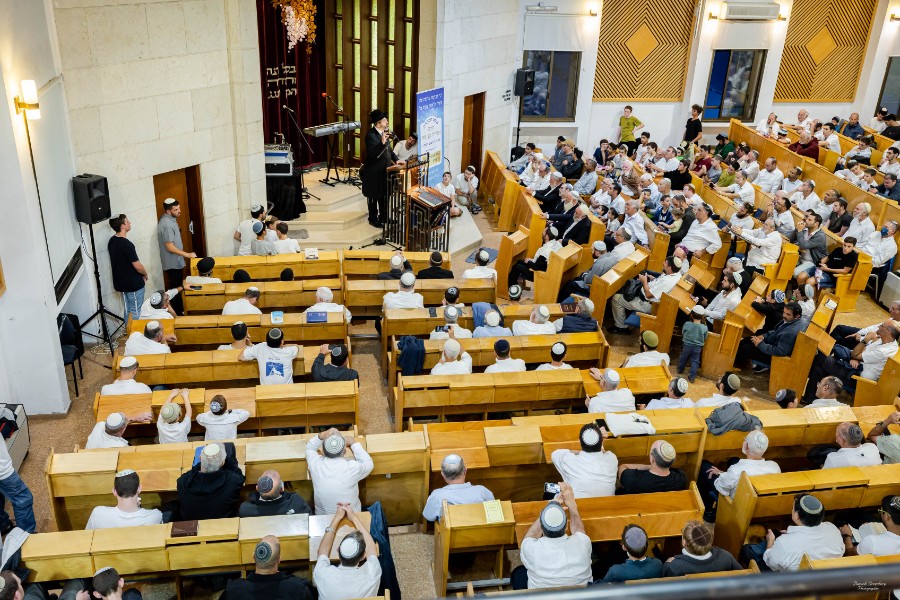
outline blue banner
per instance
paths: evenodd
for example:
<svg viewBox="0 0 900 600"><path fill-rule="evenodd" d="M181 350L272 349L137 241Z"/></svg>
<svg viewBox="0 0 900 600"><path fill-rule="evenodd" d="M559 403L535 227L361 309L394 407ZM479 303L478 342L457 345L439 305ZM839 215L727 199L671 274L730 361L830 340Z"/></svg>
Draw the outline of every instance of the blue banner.
<svg viewBox="0 0 900 600"><path fill-rule="evenodd" d="M416 93L418 149L420 155L430 152L429 165L429 172L427 185L431 187L440 183L444 172L443 159L444 88L437 88Z"/></svg>

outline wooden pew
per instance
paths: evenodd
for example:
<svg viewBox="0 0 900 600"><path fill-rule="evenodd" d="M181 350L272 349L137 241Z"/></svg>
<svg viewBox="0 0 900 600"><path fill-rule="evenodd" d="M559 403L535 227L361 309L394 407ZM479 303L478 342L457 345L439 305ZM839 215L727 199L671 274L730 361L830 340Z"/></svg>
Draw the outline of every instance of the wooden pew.
<svg viewBox="0 0 900 600"><path fill-rule="evenodd" d="M582 253L582 246L570 241L566 246L550 254L547 271L534 273L534 303L539 304L547 304L556 302L563 283L571 280L581 274L580 262Z"/></svg>
<svg viewBox="0 0 900 600"><path fill-rule="evenodd" d="M528 254L529 232L526 228L521 227L516 231L501 237L497 258L494 267L498 274L497 290L496 294L498 298L509 299L507 281L512 268L518 261L530 258Z"/></svg>
<svg viewBox="0 0 900 600"><path fill-rule="evenodd" d="M647 268L650 253L646 248L637 247L635 252L621 260L611 269L602 276L593 280L590 289L590 299L594 302L595 308L593 317L602 323L608 302L617 294L628 280L636 276L641 271Z"/></svg>
<svg viewBox="0 0 900 600"><path fill-rule="evenodd" d="M679 312L679 299L674 295L665 292L657 303L652 303L653 314L638 313L640 318L640 331L654 331L658 336L659 341L656 350L663 353L668 353L675 329L677 316Z"/></svg>
<svg viewBox="0 0 900 600"><path fill-rule="evenodd" d="M715 380L719 378L722 373L733 368L740 342L743 336L744 321L739 317L729 310L718 332L710 331L702 352L701 367L700 371L704 376Z"/></svg>
<svg viewBox="0 0 900 600"><path fill-rule="evenodd" d="M886 362L883 372L877 381L864 378L859 375L853 375L851 384L855 385L853 406L868 406L890 404L900 393L900 356L895 355Z"/></svg>
<svg viewBox="0 0 900 600"><path fill-rule="evenodd" d="M747 293L743 295L739 304L732 312L733 315L744 322L745 328L753 334L764 324L765 320L764 316L751 306L757 297L765 298L767 291L770 287L770 280L756 273Z"/></svg>
<svg viewBox="0 0 900 600"><path fill-rule="evenodd" d="M248 272L252 280L256 281L271 280L279 280L282 269L291 268L294 273L294 279L327 278L340 278L342 273L340 252L322 250L318 252L319 259L306 259L304 253L274 255L276 256L236 256L216 257L216 263L211 276L226 282L233 281L234 272L238 269L242 269ZM197 264L201 258L195 258L190 261L190 275L199 275Z"/></svg>
<svg viewBox="0 0 900 600"><path fill-rule="evenodd" d="M447 288L455 286L460 290L459 302L470 304L474 302L496 302L496 290L494 282L489 279L462 279L458 281L450 279L442 280L416 280L415 292L422 294L425 306L441 306ZM383 296L389 292L396 292L399 288L399 280L354 280L345 280L345 290L344 303L354 316L382 316Z"/></svg>
<svg viewBox="0 0 900 600"><path fill-rule="evenodd" d="M363 249L342 251L342 269L344 277L349 279L366 278L373 278L380 273L390 271L390 259L396 253L392 251L382 251ZM410 263L414 274L430 266L430 252L406 252L402 255ZM443 267L450 270L450 253L443 252Z"/></svg>
<svg viewBox="0 0 900 600"><path fill-rule="evenodd" d="M787 242L783 242L780 254L777 262L773 264L768 264L764 265L764 272L765 276L769 282L767 292L778 290L784 291L788 282L793 278L793 273L796 268L799 261L799 249L797 245ZM767 294L760 294L764 296Z"/></svg>
<svg viewBox="0 0 900 600"><path fill-rule="evenodd" d="M806 330L798 333L791 356L772 356L768 390L769 395L774 397L779 389L794 389L799 395L805 389L811 366L818 349L818 341L822 334L821 330L817 334L811 334ZM816 325L810 324L808 329L819 329Z"/></svg>
<svg viewBox="0 0 900 600"><path fill-rule="evenodd" d="M868 467L848 467L822 470L794 472L748 477L747 473L742 473L733 499L727 496L720 496L716 515L715 544L736 555L740 550L751 524L758 521L777 522L789 520L795 494L803 492L813 492L829 512L881 505L882 496L900 493L900 464L891 464Z"/></svg>
<svg viewBox="0 0 900 600"><path fill-rule="evenodd" d="M332 279L317 279L297 280L285 282L279 281L265 281L242 284L233 283L213 284L204 284L197 290L187 288L182 293L185 313L190 315L213 314L221 314L225 303L243 297L248 287L255 286L261 291L257 306L266 313L276 309L287 312L300 312L316 303L316 292L319 287L326 287L332 290L335 302L340 304L343 300L343 292L340 278Z"/></svg>
<svg viewBox="0 0 900 600"><path fill-rule="evenodd" d="M260 436L267 430L286 428L306 428L342 423L353 424L357 422L358 406L358 384L354 381L344 382L316 382L293 384L257 386L253 388L221 389L209 389L197 388L190 390L189 400L194 414L192 434L203 434L206 430L196 423L196 415L208 410L209 403L215 395L221 394L228 400L229 408L247 409L251 417L237 428L241 432L251 431ZM126 437L156 437L156 423L160 409L170 394L166 389L146 394L107 396L95 395L94 406L94 417L97 422L105 420L108 415L114 412L122 412L128 416L150 411L153 415L153 421L148 424L132 424L126 430Z"/></svg>

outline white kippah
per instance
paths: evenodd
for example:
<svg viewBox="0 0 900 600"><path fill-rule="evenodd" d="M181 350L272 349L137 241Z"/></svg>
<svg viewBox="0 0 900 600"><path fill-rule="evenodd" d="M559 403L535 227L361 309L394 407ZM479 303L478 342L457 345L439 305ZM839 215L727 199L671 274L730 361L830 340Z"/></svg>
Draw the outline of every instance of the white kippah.
<svg viewBox="0 0 900 600"><path fill-rule="evenodd" d="M696 304L692 309L692 313L701 316L705 315L705 311L704 307L699 304Z"/></svg>
<svg viewBox="0 0 900 600"><path fill-rule="evenodd" d="M127 422L125 415L120 412L114 412L107 416L105 422L107 427L112 430L117 430L124 426Z"/></svg>
<svg viewBox="0 0 900 600"><path fill-rule="evenodd" d="M740 258L736 257L732 257L727 260L728 263L741 264L742 264L742 262Z"/></svg>
<svg viewBox="0 0 900 600"><path fill-rule="evenodd" d="M116 478L123 477L136 473L137 472L132 469L123 469L125 470L118 471L115 475Z"/></svg>
<svg viewBox="0 0 900 600"><path fill-rule="evenodd" d="M551 502L541 511L540 520L542 525L546 530L553 531L560 531L565 529L566 525L566 516L565 512L557 502Z"/></svg>
<svg viewBox="0 0 900 600"><path fill-rule="evenodd" d="M120 359L119 367L125 369L130 368L137 364L137 359L133 356L127 356Z"/></svg>
<svg viewBox="0 0 900 600"><path fill-rule="evenodd" d="M166 423L171 423L177 420L180 416L180 405L172 403L168 403L162 406L160 411L160 415Z"/></svg>
<svg viewBox="0 0 900 600"><path fill-rule="evenodd" d="M113 567L109 566L105 567L103 567L98 570L94 573L93 577L96 577L102 573L113 569Z"/></svg>
<svg viewBox="0 0 900 600"><path fill-rule="evenodd" d="M544 157L543 153L537 152L536 152L532 155L534 156L536 160L542 160Z"/></svg>
<svg viewBox="0 0 900 600"><path fill-rule="evenodd" d="M612 369L607 369L604 373L603 377L608 383L612 384L616 384L620 383L621 379L620 374L616 371Z"/></svg>
<svg viewBox="0 0 900 600"><path fill-rule="evenodd" d="M556 238L559 234L558 229L554 226L552 225L548 227L548 229L552 237Z"/></svg>
<svg viewBox="0 0 900 600"><path fill-rule="evenodd" d="M544 305L542 305L538 307L538 312L541 316L545 318L549 318L550 316L550 311L548 307Z"/></svg>
<svg viewBox="0 0 900 600"><path fill-rule="evenodd" d="M593 313L594 311L595 306L593 301L589 298L584 298L581 302L588 312Z"/></svg>
<svg viewBox="0 0 900 600"><path fill-rule="evenodd" d="M216 413L218 413L222 408L222 406L220 402L216 400L215 400L210 403L209 407L211 412Z"/></svg>
<svg viewBox="0 0 900 600"><path fill-rule="evenodd" d="M566 352L566 345L561 342L557 342L552 345L551 350L552 354L560 355Z"/></svg>
<svg viewBox="0 0 900 600"><path fill-rule="evenodd" d="M443 348L444 354L449 358L454 359L459 355L461 351L461 347L460 343L456 340L451 338L446 341Z"/></svg>
<svg viewBox="0 0 900 600"><path fill-rule="evenodd" d="M675 386L676 391L682 394L686 393L688 389L688 382L686 379L678 377L675 381Z"/></svg>
<svg viewBox="0 0 900 600"><path fill-rule="evenodd" d="M344 537L339 546L339 556L344 559L352 559L358 555L360 548L359 542L353 535Z"/></svg>
<svg viewBox="0 0 900 600"><path fill-rule="evenodd" d="M400 281L402 285L406 287L410 287L414 285L416 280L415 275L411 271L407 271L401 275Z"/></svg>
<svg viewBox="0 0 900 600"><path fill-rule="evenodd" d="M680 269L682 265L682 261L680 258L676 257L672 257L672 261L674 268L679 269Z"/></svg>
<svg viewBox="0 0 900 600"><path fill-rule="evenodd" d="M158 292L154 292L150 297L150 304L156 306L154 305L159 305L162 301L162 295Z"/></svg>
<svg viewBox="0 0 900 600"><path fill-rule="evenodd" d="M455 454L450 454L445 457L442 462L444 464L451 465L455 465L461 463L463 459L459 455Z"/></svg>
<svg viewBox="0 0 900 600"><path fill-rule="evenodd" d="M177 203L176 199L170 197L170 198L165 199L163 203L166 207L167 206L174 204L176 201Z"/></svg>
<svg viewBox="0 0 900 600"><path fill-rule="evenodd" d="M333 293L329 287L322 286L317 289L317 294L323 298L325 302L330 302L333 298Z"/></svg>
<svg viewBox="0 0 900 600"><path fill-rule="evenodd" d="M331 355L334 357L338 357L342 355L342 350L341 346L335 346L331 351Z"/></svg>
<svg viewBox="0 0 900 600"><path fill-rule="evenodd" d="M263 206L259 204L253 204L251 207L251 212L257 212L263 209Z"/></svg>
<svg viewBox="0 0 900 600"><path fill-rule="evenodd" d="M499 325L500 321L500 314L495 311L489 311L485 317L485 321L488 326L495 327Z"/></svg>
<svg viewBox="0 0 900 600"><path fill-rule="evenodd" d="M454 319L459 316L459 309L454 306L450 305L444 308L444 314L445 318Z"/></svg>
<svg viewBox="0 0 900 600"><path fill-rule="evenodd" d="M146 325L151 329L156 329L160 327L160 325L159 321L153 320L155 321L151 321Z"/></svg>
<svg viewBox="0 0 900 600"><path fill-rule="evenodd" d="M346 445L346 443L342 435L334 434L325 439L323 443L323 447L328 454L335 456L342 454Z"/></svg>
<svg viewBox="0 0 900 600"><path fill-rule="evenodd" d="M250 286L252 287L248 287L247 291L255 292L259 292L259 288L254 286Z"/></svg>
<svg viewBox="0 0 900 600"><path fill-rule="evenodd" d="M478 252L478 257L481 261L486 262L490 260L490 255L487 251L483 249Z"/></svg>
<svg viewBox="0 0 900 600"><path fill-rule="evenodd" d="M202 451L203 455L210 458L218 456L221 451L221 447L215 443L205 445Z"/></svg>
<svg viewBox="0 0 900 600"><path fill-rule="evenodd" d="M737 285L740 285L742 282L742 276L738 273L731 273L734 278Z"/></svg>
<svg viewBox="0 0 900 600"><path fill-rule="evenodd" d="M390 260L390 264L391 268L398 269L402 267L403 263L403 259L401 255L394 254L396 255L391 256Z"/></svg>
<svg viewBox="0 0 900 600"><path fill-rule="evenodd" d="M600 252L606 252L607 250L606 246L604 241L600 240L598 240L593 243L593 249Z"/></svg>
<svg viewBox="0 0 900 600"><path fill-rule="evenodd" d="M592 427L583 430L581 434L581 440L585 445L590 446L595 446L602 440L601 435L596 428Z"/></svg>

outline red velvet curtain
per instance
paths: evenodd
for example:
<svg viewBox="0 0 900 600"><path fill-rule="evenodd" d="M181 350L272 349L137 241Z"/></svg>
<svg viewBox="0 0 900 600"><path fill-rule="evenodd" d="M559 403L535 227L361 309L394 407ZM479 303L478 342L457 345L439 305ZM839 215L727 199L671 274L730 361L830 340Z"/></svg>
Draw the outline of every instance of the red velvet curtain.
<svg viewBox="0 0 900 600"><path fill-rule="evenodd" d="M301 141L288 112L283 108L284 104L295 111L295 118L301 128L327 123L326 100L320 95L326 91L325 73L324 28L322 21L324 13L324 0L316 0L317 11L316 15L317 39L311 54L307 54L307 42L301 42L289 51L286 30L281 19L281 9L273 7L271 0L257 0L257 10L265 143L276 143L276 133L284 134L285 138L293 147L295 161L302 162L303 166L327 161L325 142L316 138L306 136L312 151L307 147L300 148Z"/></svg>

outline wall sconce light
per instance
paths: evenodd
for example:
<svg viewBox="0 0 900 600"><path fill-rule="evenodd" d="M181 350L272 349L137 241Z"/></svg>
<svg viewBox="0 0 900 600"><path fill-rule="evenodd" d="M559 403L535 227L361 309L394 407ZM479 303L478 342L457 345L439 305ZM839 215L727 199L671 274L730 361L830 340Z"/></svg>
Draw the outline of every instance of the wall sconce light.
<svg viewBox="0 0 900 600"><path fill-rule="evenodd" d="M900 21L900 16L899 16L895 14L891 14L890 17L890 21L893 22Z"/></svg>
<svg viewBox="0 0 900 600"><path fill-rule="evenodd" d="M588 14L589 16L593 17L597 17L598 15L597 11L593 9L589 9Z"/></svg>
<svg viewBox="0 0 900 600"><path fill-rule="evenodd" d="M22 97L16 95L15 100L16 113L20 115L24 110L26 119L33 120L37 120L41 118L36 85L34 80L23 80L21 84Z"/></svg>
<svg viewBox="0 0 900 600"><path fill-rule="evenodd" d="M713 13L715 12L710 12L708 16L708 20L717 20L718 18L717 14Z"/></svg>
<svg viewBox="0 0 900 600"><path fill-rule="evenodd" d="M787 16L784 15L780 13L779 14L777 18L778 21L782 21L782 22L787 20Z"/></svg>

